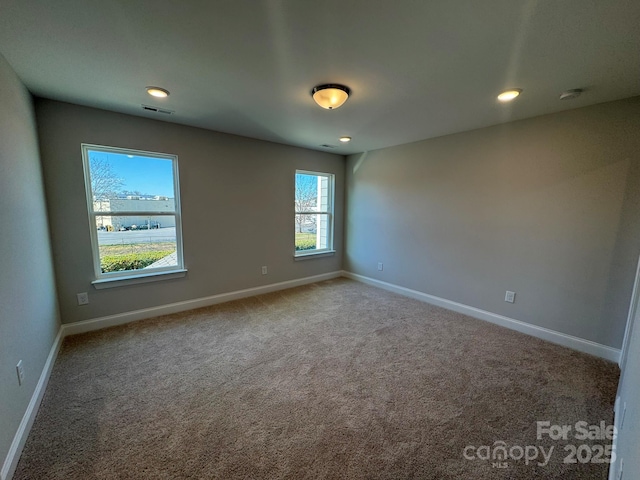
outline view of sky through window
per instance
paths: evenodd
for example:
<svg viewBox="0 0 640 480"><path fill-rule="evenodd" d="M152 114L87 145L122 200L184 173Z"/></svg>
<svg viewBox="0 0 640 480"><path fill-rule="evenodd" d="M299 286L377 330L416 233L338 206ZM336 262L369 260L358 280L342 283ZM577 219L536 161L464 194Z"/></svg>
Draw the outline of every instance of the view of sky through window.
<svg viewBox="0 0 640 480"><path fill-rule="evenodd" d="M138 192L144 195L164 196L174 198L173 171L173 165L170 159L97 151L89 150L89 158L90 162L97 161L106 163L112 174L122 180L121 192Z"/></svg>

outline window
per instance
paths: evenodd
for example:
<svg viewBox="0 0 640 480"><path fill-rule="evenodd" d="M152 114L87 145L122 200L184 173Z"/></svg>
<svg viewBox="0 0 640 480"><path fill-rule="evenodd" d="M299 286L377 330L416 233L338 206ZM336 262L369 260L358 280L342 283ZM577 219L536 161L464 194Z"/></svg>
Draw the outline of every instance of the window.
<svg viewBox="0 0 640 480"><path fill-rule="evenodd" d="M314 254L333 252L333 214L334 192L334 175L330 174L297 170L295 178L295 255L299 257Z"/></svg>
<svg viewBox="0 0 640 480"><path fill-rule="evenodd" d="M85 185L90 223L96 281L94 285L100 289L99 284L117 280L147 277L174 272L183 272L182 242L177 157L173 155L83 144L82 148L85 176Z"/></svg>

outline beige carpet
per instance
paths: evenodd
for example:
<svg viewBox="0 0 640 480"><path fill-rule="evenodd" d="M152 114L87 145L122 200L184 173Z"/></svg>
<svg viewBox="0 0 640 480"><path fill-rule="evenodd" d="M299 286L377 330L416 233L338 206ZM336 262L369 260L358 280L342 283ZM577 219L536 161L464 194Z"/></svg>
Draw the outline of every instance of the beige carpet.
<svg viewBox="0 0 640 480"><path fill-rule="evenodd" d="M67 338L52 373L48 389L15 474L16 479L334 479L606 479L608 464L564 464L565 444L605 444L609 441L536 440L536 421L550 420L551 424L610 423L619 369L613 364L474 319L344 279L336 280ZM510 458L505 468L498 468L489 461L463 458L465 446L492 446L501 440L508 446L555 448L547 467Z"/></svg>

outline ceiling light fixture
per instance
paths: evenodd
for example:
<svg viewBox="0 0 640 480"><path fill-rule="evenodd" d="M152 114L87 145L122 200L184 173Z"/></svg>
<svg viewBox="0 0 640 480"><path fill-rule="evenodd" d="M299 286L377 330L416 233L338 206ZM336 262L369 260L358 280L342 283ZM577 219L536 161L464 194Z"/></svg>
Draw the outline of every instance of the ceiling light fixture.
<svg viewBox="0 0 640 480"><path fill-rule="evenodd" d="M165 98L169 96L170 92L167 90L159 87L149 86L147 87L146 88L147 92L152 96L159 98Z"/></svg>
<svg viewBox="0 0 640 480"><path fill-rule="evenodd" d="M351 137L347 136L343 136L339 138L339 140L340 142L347 143L351 141Z"/></svg>
<svg viewBox="0 0 640 480"><path fill-rule="evenodd" d="M498 95L497 99L501 102L508 102L513 100L519 96L522 92L524 90L520 89L510 89L505 91L504 91Z"/></svg>
<svg viewBox="0 0 640 480"><path fill-rule="evenodd" d="M331 110L339 107L345 103L350 94L350 89L345 86L337 84L326 84L314 87L311 93L313 98L320 107Z"/></svg>

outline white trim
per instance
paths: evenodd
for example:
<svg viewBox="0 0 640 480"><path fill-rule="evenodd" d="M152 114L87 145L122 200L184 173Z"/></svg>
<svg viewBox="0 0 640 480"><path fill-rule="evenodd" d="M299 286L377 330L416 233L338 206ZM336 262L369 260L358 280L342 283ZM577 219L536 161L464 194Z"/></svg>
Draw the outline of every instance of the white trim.
<svg viewBox="0 0 640 480"><path fill-rule="evenodd" d="M342 274L341 270L328 273L251 288L184 301L122 313L63 325L64 336L92 331L154 317L203 307L281 290L340 277Z"/></svg>
<svg viewBox="0 0 640 480"><path fill-rule="evenodd" d="M473 307L382 281L350 272L344 271L343 276L396 293L480 319L554 343L615 362L619 362L621 351L612 347L538 326Z"/></svg>
<svg viewBox="0 0 640 480"><path fill-rule="evenodd" d="M111 210L92 210L91 214L96 217L116 216L114 217L123 216L175 216L175 211L165 211L161 210L155 211L147 211L141 210L135 211L119 210L115 211ZM146 229L139 229L135 231L142 231Z"/></svg>
<svg viewBox="0 0 640 480"><path fill-rule="evenodd" d="M156 271L148 273L135 275L123 276L109 278L107 277L98 279L91 282L95 289L101 289L118 287L136 284L146 283L177 278L181 278L186 276L187 270L183 269L178 270L172 269L174 270Z"/></svg>
<svg viewBox="0 0 640 480"><path fill-rule="evenodd" d="M294 256L294 261L303 260L314 258L320 258L329 256L333 256L336 252L335 250L322 250L320 251L302 251L307 253L296 253Z"/></svg>
<svg viewBox="0 0 640 480"><path fill-rule="evenodd" d="M15 435L4 462L0 475L0 480L10 480L14 473L39 408L47 386L52 369L56 359L63 339L65 335L63 327L60 327L52 346L32 396Z"/></svg>
<svg viewBox="0 0 640 480"><path fill-rule="evenodd" d="M623 339L619 364L622 373L621 377L624 372L631 335L636 315L640 301L640 258L638 261L632 294L625 331Z"/></svg>

